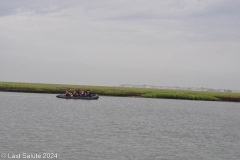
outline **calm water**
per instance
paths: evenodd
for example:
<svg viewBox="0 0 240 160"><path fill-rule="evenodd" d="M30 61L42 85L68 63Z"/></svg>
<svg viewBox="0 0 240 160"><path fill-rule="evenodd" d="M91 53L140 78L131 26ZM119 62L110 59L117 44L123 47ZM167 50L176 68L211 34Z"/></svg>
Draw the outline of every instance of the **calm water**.
<svg viewBox="0 0 240 160"><path fill-rule="evenodd" d="M59 99L52 94L5 93L0 91L0 107L1 111L0 122L0 153L15 155L25 153L30 154L57 153L58 159L67 160L150 160L240 160L240 103L213 102L195 101L131 98L101 97L97 100L90 101L84 100L71 100Z"/></svg>

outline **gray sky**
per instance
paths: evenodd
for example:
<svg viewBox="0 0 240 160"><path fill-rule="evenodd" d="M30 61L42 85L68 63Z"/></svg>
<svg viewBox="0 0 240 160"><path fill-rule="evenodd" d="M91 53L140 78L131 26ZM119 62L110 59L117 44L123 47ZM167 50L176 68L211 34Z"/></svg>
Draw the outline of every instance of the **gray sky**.
<svg viewBox="0 0 240 160"><path fill-rule="evenodd" d="M196 87L202 87L232 89L240 89L240 0L127 0L34 0L0 0L0 81L27 82L73 84L114 86L121 84L141 84L165 86Z"/></svg>

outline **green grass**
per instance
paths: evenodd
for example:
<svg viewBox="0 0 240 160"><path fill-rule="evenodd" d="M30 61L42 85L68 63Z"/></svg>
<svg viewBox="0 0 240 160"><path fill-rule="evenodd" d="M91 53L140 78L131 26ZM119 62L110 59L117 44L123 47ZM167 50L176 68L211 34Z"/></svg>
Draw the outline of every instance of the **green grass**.
<svg viewBox="0 0 240 160"><path fill-rule="evenodd" d="M85 90L90 89L93 93L101 95L110 96L133 97L157 98L172 99L178 99L195 100L218 101L225 101L240 102L240 93L234 93L212 92L189 91L183 90L167 90L157 89L135 88L114 87L98 86L94 86L76 85L54 84L50 84L28 83L6 82L0 82L0 91L20 92L39 93L45 93L64 94L67 88L76 89L80 88Z"/></svg>
<svg viewBox="0 0 240 160"><path fill-rule="evenodd" d="M215 97L206 95L197 95L182 93L151 93L143 95L144 97L151 98L158 98L173 99L179 99L194 100L201 100L214 101L218 101L219 99Z"/></svg>

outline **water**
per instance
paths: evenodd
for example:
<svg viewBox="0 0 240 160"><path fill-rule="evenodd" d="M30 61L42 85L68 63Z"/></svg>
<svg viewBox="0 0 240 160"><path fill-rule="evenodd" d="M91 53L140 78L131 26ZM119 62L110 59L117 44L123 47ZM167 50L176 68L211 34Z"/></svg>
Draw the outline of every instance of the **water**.
<svg viewBox="0 0 240 160"><path fill-rule="evenodd" d="M71 100L59 99L52 94L7 93L5 92L0 92L0 107L1 111L0 122L0 153L12 155L20 155L23 160L23 153L43 155L43 153L57 153L57 159L86 160L240 160L240 103L213 102L195 101L154 99L136 98L100 97L98 100Z"/></svg>

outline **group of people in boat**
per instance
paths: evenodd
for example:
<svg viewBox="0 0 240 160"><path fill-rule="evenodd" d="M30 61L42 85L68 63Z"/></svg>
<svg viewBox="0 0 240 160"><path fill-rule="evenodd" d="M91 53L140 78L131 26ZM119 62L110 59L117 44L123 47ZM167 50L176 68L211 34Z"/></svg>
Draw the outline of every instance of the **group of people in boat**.
<svg viewBox="0 0 240 160"><path fill-rule="evenodd" d="M66 96L72 96L70 97L77 96L84 96L91 97L92 95L92 94L91 90L85 90L87 91L79 89L75 90L67 89L66 92Z"/></svg>

